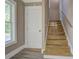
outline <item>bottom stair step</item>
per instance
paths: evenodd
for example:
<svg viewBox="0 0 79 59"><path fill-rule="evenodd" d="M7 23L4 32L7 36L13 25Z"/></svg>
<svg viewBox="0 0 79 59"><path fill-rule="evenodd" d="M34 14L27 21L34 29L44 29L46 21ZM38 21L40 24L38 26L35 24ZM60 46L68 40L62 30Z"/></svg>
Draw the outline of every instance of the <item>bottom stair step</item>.
<svg viewBox="0 0 79 59"><path fill-rule="evenodd" d="M44 51L45 55L54 55L67 56L72 56L69 49L63 48L57 48L59 49L55 48L46 48L45 53Z"/></svg>

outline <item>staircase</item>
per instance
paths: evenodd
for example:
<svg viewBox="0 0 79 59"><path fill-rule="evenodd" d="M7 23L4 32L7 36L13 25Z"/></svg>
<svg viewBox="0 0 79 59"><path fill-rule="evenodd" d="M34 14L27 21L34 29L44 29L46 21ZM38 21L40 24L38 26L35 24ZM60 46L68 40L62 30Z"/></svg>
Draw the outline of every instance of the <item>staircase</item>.
<svg viewBox="0 0 79 59"><path fill-rule="evenodd" d="M63 56L71 56L70 50L68 46L68 43L66 38L65 33L63 29L62 25L60 21L52 21L54 22L49 22L48 29L48 38L46 42L46 47L44 53L46 55L50 55Z"/></svg>

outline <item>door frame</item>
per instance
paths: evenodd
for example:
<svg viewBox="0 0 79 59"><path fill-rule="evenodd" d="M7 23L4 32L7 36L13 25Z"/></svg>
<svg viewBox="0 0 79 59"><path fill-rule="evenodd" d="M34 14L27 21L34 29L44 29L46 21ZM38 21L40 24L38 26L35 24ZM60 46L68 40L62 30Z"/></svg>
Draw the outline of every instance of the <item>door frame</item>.
<svg viewBox="0 0 79 59"><path fill-rule="evenodd" d="M48 10L49 6L49 0L42 0L42 8L43 20L42 22L43 26L42 25L43 34L42 32L43 37L42 35L43 40L42 41L42 53L45 51L46 43L48 30L48 26L49 22L48 24L49 14L48 16L49 12L49 8Z"/></svg>
<svg viewBox="0 0 79 59"><path fill-rule="evenodd" d="M49 0L42 0L42 45L41 52L43 53L45 50L46 43L48 30L48 17L49 19L48 15L49 14L48 10L49 12L48 8L49 4ZM27 43L28 37L28 32L27 34L28 31L28 27L27 29L28 23L27 25L28 21L26 15L27 17L26 12L25 10L25 26L26 24L25 29L25 48L27 48L28 41ZM26 6L25 7L26 9ZM47 21L47 22L46 23L46 21ZM46 29L46 27L47 27L47 28ZM27 39L27 40L26 41L26 39Z"/></svg>

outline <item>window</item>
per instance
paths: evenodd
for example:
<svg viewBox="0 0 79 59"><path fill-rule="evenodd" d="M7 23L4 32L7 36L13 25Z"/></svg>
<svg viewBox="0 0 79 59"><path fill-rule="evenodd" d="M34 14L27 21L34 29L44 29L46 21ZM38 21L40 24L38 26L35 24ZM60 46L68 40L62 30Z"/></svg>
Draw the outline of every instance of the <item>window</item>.
<svg viewBox="0 0 79 59"><path fill-rule="evenodd" d="M6 0L5 3L5 42L6 46L12 45L12 44L16 43L17 39L16 41L16 25L15 27L16 23L16 3L14 1L10 0Z"/></svg>

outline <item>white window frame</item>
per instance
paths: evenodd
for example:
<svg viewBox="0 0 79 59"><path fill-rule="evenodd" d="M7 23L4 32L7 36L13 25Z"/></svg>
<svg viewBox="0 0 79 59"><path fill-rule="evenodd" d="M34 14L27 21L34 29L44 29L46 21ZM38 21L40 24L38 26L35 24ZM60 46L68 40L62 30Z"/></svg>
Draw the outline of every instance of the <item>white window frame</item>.
<svg viewBox="0 0 79 59"><path fill-rule="evenodd" d="M4 2L12 5L12 14L11 18L12 26L12 30L11 35L12 33L11 39L12 40L5 43L5 47L7 47L17 43L17 31L16 18L16 2L12 0L7 0Z"/></svg>

